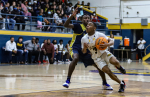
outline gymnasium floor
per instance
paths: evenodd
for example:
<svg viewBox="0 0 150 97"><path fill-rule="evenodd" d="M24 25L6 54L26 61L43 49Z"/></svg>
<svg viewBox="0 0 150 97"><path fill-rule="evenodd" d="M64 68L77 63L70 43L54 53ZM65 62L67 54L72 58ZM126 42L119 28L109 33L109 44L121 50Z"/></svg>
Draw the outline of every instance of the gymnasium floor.
<svg viewBox="0 0 150 97"><path fill-rule="evenodd" d="M3 97L150 97L150 67L149 63L142 62L144 63L134 62L130 63L130 64L126 62L122 62L121 65L123 65L127 70L128 75L123 75L118 72L113 66L109 66L120 79L125 80L127 85L126 90L124 93L118 93L119 86L116 82L112 81L107 75L107 79L108 83L115 89L111 91L102 90L102 83L101 78L97 72L94 67L91 66L85 69L82 63L79 63L76 68L74 73L73 74L71 84L69 90L61 86L65 82L68 68L68 64L52 65L46 65L48 64L40 65L22 65L4 66L0 66L0 96Z"/></svg>

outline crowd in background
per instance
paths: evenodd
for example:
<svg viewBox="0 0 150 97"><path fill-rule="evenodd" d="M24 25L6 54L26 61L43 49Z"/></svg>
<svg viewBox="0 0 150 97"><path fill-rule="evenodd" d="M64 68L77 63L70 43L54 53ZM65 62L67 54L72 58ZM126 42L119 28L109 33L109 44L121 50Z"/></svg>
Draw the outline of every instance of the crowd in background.
<svg viewBox="0 0 150 97"><path fill-rule="evenodd" d="M0 18L3 23L2 28L3 30L7 28L8 29L13 30L15 25L17 25L17 30L25 30L25 21L28 21L32 18L29 16L36 16L31 20L34 21L34 19L37 23L38 24L37 27L38 28L42 29L44 31L53 31L51 25L56 25L61 27L59 27L63 33L63 25L67 19L72 13L77 6L77 5L81 5L90 6L90 3L87 3L87 5L85 5L83 0L81 4L80 4L79 0L76 5L75 3L75 7L69 0L0 0L0 12L4 15L0 15ZM72 19L74 20L78 20L78 16L79 18L82 14L83 16L83 10L80 10L77 15ZM22 29L20 29L20 24L15 24L18 23L23 23L22 25ZM7 16L3 14L12 14L14 15ZM22 16L14 16L16 15L24 15ZM52 18L54 19L49 19ZM46 26L41 26L44 25ZM26 17L27 16L29 17Z"/></svg>
<svg viewBox="0 0 150 97"><path fill-rule="evenodd" d="M5 52L7 57L7 61L11 64L12 64L12 55L15 55L17 58L17 62L20 64L24 64L39 63L48 62L52 64L55 62L56 63L61 63L65 62L66 63L70 62L69 47L70 43L71 45L71 41L72 40L68 41L68 44L64 46L63 41L64 40L59 40L59 43L57 43L57 40L53 40L52 43L50 39L44 40L44 41L40 46L39 39L34 37L33 36L32 40L23 41L23 37L19 37L17 41L14 41L14 37L10 37L10 41L9 39L6 43ZM31 56L35 56L34 58Z"/></svg>

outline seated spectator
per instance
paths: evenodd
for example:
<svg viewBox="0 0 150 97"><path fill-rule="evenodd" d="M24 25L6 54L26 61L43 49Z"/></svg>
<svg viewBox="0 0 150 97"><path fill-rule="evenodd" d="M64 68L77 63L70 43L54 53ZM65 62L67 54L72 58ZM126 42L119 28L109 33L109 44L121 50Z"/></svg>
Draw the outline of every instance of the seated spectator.
<svg viewBox="0 0 150 97"><path fill-rule="evenodd" d="M54 52L55 50L54 55L54 61L57 62L58 62L58 49L57 40L53 40L52 42L54 46Z"/></svg>
<svg viewBox="0 0 150 97"><path fill-rule="evenodd" d="M32 40L30 40L23 42L26 48L26 51L27 49L29 53L28 54L29 63L31 63L32 56L34 55L35 56L34 63L38 63L38 59L40 51L38 49L38 45L36 43L36 38L34 37L33 36Z"/></svg>
<svg viewBox="0 0 150 97"><path fill-rule="evenodd" d="M37 25L38 23L37 28L40 28L41 30L42 26L42 22L44 21L42 12L40 12L40 13L37 17Z"/></svg>
<svg viewBox="0 0 150 97"><path fill-rule="evenodd" d="M42 3L41 6L42 9L46 9L45 8L48 3L48 7L50 3L49 0L44 0L46 1Z"/></svg>
<svg viewBox="0 0 150 97"><path fill-rule="evenodd" d="M38 7L37 1L34 1L34 4L32 6L34 11L36 11Z"/></svg>
<svg viewBox="0 0 150 97"><path fill-rule="evenodd" d="M63 26L62 18L62 14L59 14L59 18L57 18L56 22L57 26ZM61 32L63 32L63 27L57 27L61 29Z"/></svg>
<svg viewBox="0 0 150 97"><path fill-rule="evenodd" d="M63 61L65 62L69 62L70 60L69 61L70 56L69 51L69 47L71 43L71 40L69 40L67 45L65 47L63 53Z"/></svg>
<svg viewBox="0 0 150 97"><path fill-rule="evenodd" d="M84 6L84 2L83 0L81 5Z"/></svg>
<svg viewBox="0 0 150 97"><path fill-rule="evenodd" d="M9 16L5 15L2 14L9 14L9 10L8 7L9 7L7 3L6 4L5 6L1 11L3 19L3 24L2 28L4 31L6 27L5 26L5 22L7 24L8 30L9 28Z"/></svg>
<svg viewBox="0 0 150 97"><path fill-rule="evenodd" d="M92 21L95 22L100 22L100 20L98 20L98 15L97 17L96 12L93 12L93 15L91 15Z"/></svg>
<svg viewBox="0 0 150 97"><path fill-rule="evenodd" d="M80 1L79 1L75 4L74 8L75 10L77 6L80 5Z"/></svg>
<svg viewBox="0 0 150 97"><path fill-rule="evenodd" d="M25 30L25 22L24 17L25 16L17 16L14 18L16 21L16 23L20 23L24 23L24 24L22 24L22 30ZM14 9L12 12L12 14L19 15L24 15L23 11L21 10L17 10L17 8L15 6ZM17 26L17 30L20 30L20 24L16 24Z"/></svg>
<svg viewBox="0 0 150 97"><path fill-rule="evenodd" d="M67 19L67 14L64 14L63 18L62 18L63 20L63 24L67 21L68 17Z"/></svg>
<svg viewBox="0 0 150 97"><path fill-rule="evenodd" d="M40 48L39 38L36 38L36 43L38 47L39 50Z"/></svg>
<svg viewBox="0 0 150 97"><path fill-rule="evenodd" d="M21 41L23 41L23 37L19 37L17 43L16 41L17 48L18 60L20 64L24 64L23 63L27 64L28 56L28 52L25 48L24 43ZM24 58L23 60L23 53L25 57Z"/></svg>
<svg viewBox="0 0 150 97"><path fill-rule="evenodd" d="M6 49L5 49L8 60L11 65L12 63L12 54L15 54L16 56L17 52L16 43L14 41L14 37L10 37L10 40L6 42Z"/></svg>
<svg viewBox="0 0 150 97"><path fill-rule="evenodd" d="M88 6L89 11L90 9L90 2L88 2L86 6Z"/></svg>
<svg viewBox="0 0 150 97"><path fill-rule="evenodd" d="M63 48L64 48L63 44L63 40L59 40L58 49L58 62L61 62L63 58Z"/></svg>
<svg viewBox="0 0 150 97"><path fill-rule="evenodd" d="M31 15L30 11L29 13L27 8L22 2L21 5L22 10L23 9L25 17L26 16L31 16ZM30 19L32 17L26 17Z"/></svg>
<svg viewBox="0 0 150 97"><path fill-rule="evenodd" d="M39 5L37 9L35 12L36 16L38 16L40 12L41 8Z"/></svg>
<svg viewBox="0 0 150 97"><path fill-rule="evenodd" d="M61 4L60 6L59 4L58 8L61 14L64 14L64 11Z"/></svg>
<svg viewBox="0 0 150 97"><path fill-rule="evenodd" d="M70 15L71 12L68 10L68 6L65 6L64 13L65 14Z"/></svg>
<svg viewBox="0 0 150 97"><path fill-rule="evenodd" d="M11 13L12 10L13 12L14 7L16 6L16 2L14 0L12 6L11 5L9 9Z"/></svg>
<svg viewBox="0 0 150 97"><path fill-rule="evenodd" d="M42 64L43 62L43 55L47 55L49 59L50 64L53 64L54 54L54 46L51 42L50 39L48 39L46 44L44 44L41 50L42 50L40 54L40 60Z"/></svg>
<svg viewBox="0 0 150 97"><path fill-rule="evenodd" d="M70 13L73 8L72 3L70 3L68 7L68 10Z"/></svg>
<svg viewBox="0 0 150 97"><path fill-rule="evenodd" d="M49 4L46 4L46 7L44 9L44 14L48 14L47 13L49 9Z"/></svg>

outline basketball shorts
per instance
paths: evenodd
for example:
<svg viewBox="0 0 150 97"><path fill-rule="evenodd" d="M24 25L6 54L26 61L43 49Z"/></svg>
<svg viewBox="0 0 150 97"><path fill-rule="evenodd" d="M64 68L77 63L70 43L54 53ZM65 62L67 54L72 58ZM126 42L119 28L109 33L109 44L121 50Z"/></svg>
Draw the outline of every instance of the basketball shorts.
<svg viewBox="0 0 150 97"><path fill-rule="evenodd" d="M77 49L75 49L71 48L70 51L71 58L73 59L73 54L77 53L79 56L79 60L81 60L84 64L85 67L89 66L93 66L91 65L95 64L93 59L92 59L90 54L89 53L88 51L86 54L83 54L81 50Z"/></svg>
<svg viewBox="0 0 150 97"><path fill-rule="evenodd" d="M114 55L108 51L107 51L105 52L101 55L101 56L96 59L94 59L95 64L99 67L99 69L103 70L102 69L103 67L107 65L109 65L110 62L109 61L111 57L114 57Z"/></svg>

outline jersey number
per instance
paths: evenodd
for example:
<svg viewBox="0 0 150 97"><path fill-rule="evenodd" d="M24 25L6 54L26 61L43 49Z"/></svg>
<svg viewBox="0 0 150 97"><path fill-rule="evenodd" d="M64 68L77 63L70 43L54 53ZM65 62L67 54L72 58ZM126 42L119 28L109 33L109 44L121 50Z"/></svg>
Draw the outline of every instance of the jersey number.
<svg viewBox="0 0 150 97"><path fill-rule="evenodd" d="M95 52L96 55L97 53L97 48L95 46L93 49Z"/></svg>

